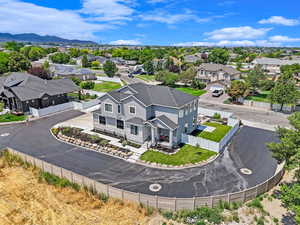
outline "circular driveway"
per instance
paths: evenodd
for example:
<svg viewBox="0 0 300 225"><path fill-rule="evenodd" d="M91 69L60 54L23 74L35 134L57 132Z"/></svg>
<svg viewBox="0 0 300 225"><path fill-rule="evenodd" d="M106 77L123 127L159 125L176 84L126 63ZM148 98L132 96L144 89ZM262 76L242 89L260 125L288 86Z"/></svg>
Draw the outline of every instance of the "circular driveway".
<svg viewBox="0 0 300 225"><path fill-rule="evenodd" d="M134 192L138 192L146 194L180 198L198 196L198 197L222 194L240 191L246 188L252 187L264 181L274 175L277 167L277 163L272 157L265 144L277 140L275 133L260 129L248 127L242 127L233 140L227 151L212 163L205 166L179 170L167 170L151 168L140 165L127 162L123 160L99 153L93 152L58 141L50 134L50 128L56 124L83 114L77 111L69 111L57 115L30 122L28 126L24 124L19 124L8 126L0 126L0 133L9 133L9 136L0 137L0 150L9 147L21 152L25 153L74 172L91 178L103 183L119 188ZM152 184L158 184L162 187L158 192L153 192L148 188ZM253 172L249 175L243 174L239 169L246 168Z"/></svg>

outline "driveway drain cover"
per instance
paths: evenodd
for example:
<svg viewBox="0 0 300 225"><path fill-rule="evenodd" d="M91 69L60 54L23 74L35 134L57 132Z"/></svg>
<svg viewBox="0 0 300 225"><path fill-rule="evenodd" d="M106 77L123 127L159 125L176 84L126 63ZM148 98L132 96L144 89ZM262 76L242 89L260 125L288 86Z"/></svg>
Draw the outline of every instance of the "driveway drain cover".
<svg viewBox="0 0 300 225"><path fill-rule="evenodd" d="M250 169L246 168L242 168L241 167L240 172L246 175L251 175L252 173L252 171Z"/></svg>
<svg viewBox="0 0 300 225"><path fill-rule="evenodd" d="M4 133L0 135L2 137L6 137L10 135L9 133Z"/></svg>
<svg viewBox="0 0 300 225"><path fill-rule="evenodd" d="M161 190L162 186L159 184L152 184L149 186L149 190L153 192L157 192Z"/></svg>

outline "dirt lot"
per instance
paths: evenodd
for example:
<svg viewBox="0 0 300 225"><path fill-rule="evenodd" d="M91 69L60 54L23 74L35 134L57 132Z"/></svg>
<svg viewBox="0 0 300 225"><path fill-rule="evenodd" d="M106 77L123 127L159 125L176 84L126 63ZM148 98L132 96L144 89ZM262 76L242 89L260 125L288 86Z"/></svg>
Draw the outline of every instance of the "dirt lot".
<svg viewBox="0 0 300 225"><path fill-rule="evenodd" d="M93 195L83 190L77 191L70 188L61 188L50 185L39 179L38 169L29 168L25 169L19 165L8 166L7 162L0 158L0 224L11 225L111 225L160 225L164 224L169 225L179 225L179 223L167 221L156 212L152 213L145 208L135 204L110 198L106 203ZM258 224L256 218L264 217L265 224L271 225L282 224L280 221L287 212L281 205L280 201L266 197L262 202L263 211L255 208L244 206L237 210L224 212L224 225L253 224ZM239 222L237 223L232 220L234 215L239 216ZM291 177L286 175L284 180L288 181ZM274 217L278 219L278 223L274 222Z"/></svg>

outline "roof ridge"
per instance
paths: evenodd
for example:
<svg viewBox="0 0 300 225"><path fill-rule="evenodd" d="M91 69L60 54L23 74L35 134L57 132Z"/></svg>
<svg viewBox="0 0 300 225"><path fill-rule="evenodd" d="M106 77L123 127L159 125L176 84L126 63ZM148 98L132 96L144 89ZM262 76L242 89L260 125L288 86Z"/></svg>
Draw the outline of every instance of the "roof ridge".
<svg viewBox="0 0 300 225"><path fill-rule="evenodd" d="M176 101L172 91L175 90L175 89L168 87L170 94L176 106L178 107L178 105L177 101Z"/></svg>

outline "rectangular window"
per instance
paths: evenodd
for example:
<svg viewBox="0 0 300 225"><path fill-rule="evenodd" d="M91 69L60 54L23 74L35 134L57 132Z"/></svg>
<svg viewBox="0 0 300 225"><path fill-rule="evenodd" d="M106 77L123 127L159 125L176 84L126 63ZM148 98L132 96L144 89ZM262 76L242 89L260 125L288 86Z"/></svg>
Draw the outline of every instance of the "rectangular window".
<svg viewBox="0 0 300 225"><path fill-rule="evenodd" d="M105 111L108 112L112 112L113 111L112 106L112 104L110 104L106 103L105 106Z"/></svg>
<svg viewBox="0 0 300 225"><path fill-rule="evenodd" d="M118 104L118 112L120 115L121 111L121 106L122 105Z"/></svg>
<svg viewBox="0 0 300 225"><path fill-rule="evenodd" d="M180 110L179 113L179 118L182 118L184 114L184 110Z"/></svg>
<svg viewBox="0 0 300 225"><path fill-rule="evenodd" d="M124 129L124 121L120 120L117 120L117 128L120 129Z"/></svg>
<svg viewBox="0 0 300 225"><path fill-rule="evenodd" d="M99 116L99 123L103 125L106 125L106 118L102 116Z"/></svg>
<svg viewBox="0 0 300 225"><path fill-rule="evenodd" d="M130 133L133 135L138 135L138 127L134 125L131 125L130 128Z"/></svg>
<svg viewBox="0 0 300 225"><path fill-rule="evenodd" d="M130 114L135 114L136 113L136 109L135 106L130 106L129 109Z"/></svg>

